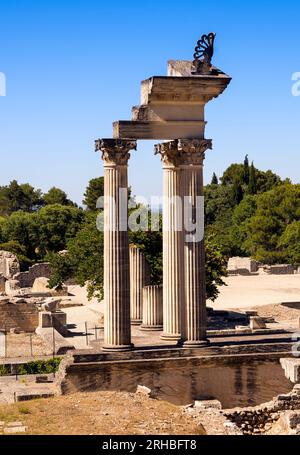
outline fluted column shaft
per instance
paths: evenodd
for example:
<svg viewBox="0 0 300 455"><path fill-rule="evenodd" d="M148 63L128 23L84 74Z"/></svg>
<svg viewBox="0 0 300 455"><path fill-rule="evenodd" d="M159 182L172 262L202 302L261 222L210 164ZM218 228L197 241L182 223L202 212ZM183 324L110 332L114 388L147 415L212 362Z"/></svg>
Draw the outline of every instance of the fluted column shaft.
<svg viewBox="0 0 300 455"><path fill-rule="evenodd" d="M182 220L182 205L180 187L180 169L177 162L177 149L172 146L171 142L156 144L156 152L161 155L163 166L163 332L161 339L179 341L181 338L181 317L184 293L183 282L183 243Z"/></svg>
<svg viewBox="0 0 300 455"><path fill-rule="evenodd" d="M184 202L184 267L185 271L184 288L185 296L182 317L182 340L184 345L193 346L200 346L207 343L206 334L207 325L206 314L206 290L205 267L204 224L203 176L203 163L205 156L205 150L211 147L211 141L203 140L180 140L178 146L182 152L181 171L182 195Z"/></svg>
<svg viewBox="0 0 300 455"><path fill-rule="evenodd" d="M150 285L143 288L143 323L141 326L141 330L162 330L163 326L163 313L162 286L158 285Z"/></svg>
<svg viewBox="0 0 300 455"><path fill-rule="evenodd" d="M134 245L130 245L129 251L130 265L130 309L131 325L139 325L142 323L143 313L143 287L149 284L150 273L147 262L142 252L138 247Z"/></svg>
<svg viewBox="0 0 300 455"><path fill-rule="evenodd" d="M105 303L104 326L104 350L127 350L133 347L131 343L130 312L129 254L128 232L127 228L128 218L128 184L127 167L129 156L129 150L136 148L136 141L105 139L96 141L96 150L101 150L104 163L104 299Z"/></svg>

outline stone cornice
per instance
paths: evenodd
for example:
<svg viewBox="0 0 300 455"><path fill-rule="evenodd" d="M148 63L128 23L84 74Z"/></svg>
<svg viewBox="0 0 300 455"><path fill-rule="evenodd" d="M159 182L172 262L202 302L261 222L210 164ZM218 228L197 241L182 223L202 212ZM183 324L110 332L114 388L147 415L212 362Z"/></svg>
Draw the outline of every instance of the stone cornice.
<svg viewBox="0 0 300 455"><path fill-rule="evenodd" d="M155 154L160 154L162 162L165 167L177 167L187 165L203 165L203 161L205 157L205 151L212 148L212 140L208 139L180 139L161 143L155 145Z"/></svg>
<svg viewBox="0 0 300 455"><path fill-rule="evenodd" d="M127 165L130 155L129 150L136 150L137 145L136 140L128 139L114 139L110 138L108 139L99 139L95 141L95 150L102 152L102 158L104 162L104 165Z"/></svg>

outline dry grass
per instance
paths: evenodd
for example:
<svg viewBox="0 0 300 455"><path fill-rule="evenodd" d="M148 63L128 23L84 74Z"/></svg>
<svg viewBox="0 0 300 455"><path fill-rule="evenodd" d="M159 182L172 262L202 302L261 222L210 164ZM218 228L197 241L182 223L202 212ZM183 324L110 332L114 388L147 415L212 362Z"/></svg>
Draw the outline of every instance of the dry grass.
<svg viewBox="0 0 300 455"><path fill-rule="evenodd" d="M184 434L204 434L203 427L199 426L190 418L183 413L179 407L166 402L150 399L140 394L134 394L123 392L88 392L70 395L30 401L25 404L0 405L0 419L6 422L21 421L28 429L26 434L55 434L59 435L66 434L76 435L81 434L109 435L120 434L134 434L138 435L163 434L169 435Z"/></svg>

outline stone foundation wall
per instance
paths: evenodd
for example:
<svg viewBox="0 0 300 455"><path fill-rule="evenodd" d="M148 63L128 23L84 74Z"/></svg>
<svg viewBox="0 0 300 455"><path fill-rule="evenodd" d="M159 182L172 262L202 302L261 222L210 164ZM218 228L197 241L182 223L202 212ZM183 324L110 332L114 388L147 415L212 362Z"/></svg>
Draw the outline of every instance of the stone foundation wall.
<svg viewBox="0 0 300 455"><path fill-rule="evenodd" d="M14 275L14 280L18 280L20 283L20 287L23 288L28 287L32 287L34 282L36 278L43 277L50 278L51 274L51 270L50 265L49 263L38 263L40 264L35 264L31 267L29 269L27 272L21 272Z"/></svg>
<svg viewBox="0 0 300 455"><path fill-rule="evenodd" d="M184 405L192 402L197 399L212 398L219 400L224 408L231 408L237 406L243 406L256 405L269 400L278 394L288 392L291 388L291 382L287 380L277 358L272 358L272 353L266 353L265 360L258 360L255 356L225 356L203 357L153 360L141 361L85 363L73 363L71 358L65 360L61 367L60 376L61 388L63 393L73 393L77 391L94 390L122 390L134 393L138 385L147 386L160 399L166 400L178 405Z"/></svg>
<svg viewBox="0 0 300 455"><path fill-rule="evenodd" d="M3 330L17 329L21 331L30 332L34 332L38 326L38 310L34 304L30 303L10 303L0 302L0 329Z"/></svg>

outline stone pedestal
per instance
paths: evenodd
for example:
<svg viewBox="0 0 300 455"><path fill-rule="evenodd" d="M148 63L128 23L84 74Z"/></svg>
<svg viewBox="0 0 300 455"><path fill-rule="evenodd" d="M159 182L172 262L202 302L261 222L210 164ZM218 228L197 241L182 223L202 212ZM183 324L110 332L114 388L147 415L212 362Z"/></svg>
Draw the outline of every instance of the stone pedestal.
<svg viewBox="0 0 300 455"><path fill-rule="evenodd" d="M163 300L162 298L163 294L162 290L162 286L156 285L152 285L143 287L143 323L141 326L141 330L162 330L163 326Z"/></svg>
<svg viewBox="0 0 300 455"><path fill-rule="evenodd" d="M46 328L53 327L55 324L55 319L60 325L65 326L67 323L67 314L61 311L50 312L48 311L40 311L39 314L39 327L42 328Z"/></svg>
<svg viewBox="0 0 300 455"><path fill-rule="evenodd" d="M180 187L180 169L178 159L178 150L174 145L174 141L157 144L155 147L156 153L161 155L163 166L163 333L160 337L165 340L178 341L181 339L181 317L184 294L184 289L183 278L184 274L183 265L183 243L182 220L182 205Z"/></svg>
<svg viewBox="0 0 300 455"><path fill-rule="evenodd" d="M149 284L150 274L148 265L141 250L135 245L130 245L129 249L130 267L130 307L131 325L139 325L142 323L143 313L143 287Z"/></svg>
<svg viewBox="0 0 300 455"><path fill-rule="evenodd" d="M104 163L104 298L105 304L104 327L104 350L121 351L132 349L130 322L130 292L129 269L129 249L127 225L128 221L128 172L127 167L129 156L129 151L136 148L136 141L132 140L112 139L104 139L96 141L96 150L101 150Z"/></svg>

